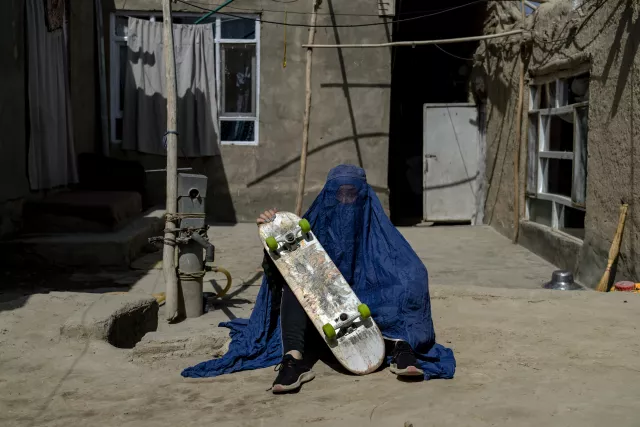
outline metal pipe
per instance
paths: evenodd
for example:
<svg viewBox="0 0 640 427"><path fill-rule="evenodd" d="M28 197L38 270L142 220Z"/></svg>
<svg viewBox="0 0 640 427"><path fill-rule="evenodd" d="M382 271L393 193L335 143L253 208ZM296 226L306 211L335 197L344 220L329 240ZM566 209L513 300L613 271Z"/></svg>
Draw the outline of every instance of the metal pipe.
<svg viewBox="0 0 640 427"><path fill-rule="evenodd" d="M209 263L213 263L215 259L215 249L214 245L201 235L197 233L193 233L190 238L203 247L206 251L205 262Z"/></svg>
<svg viewBox="0 0 640 427"><path fill-rule="evenodd" d="M190 240L187 244L180 246L178 262L180 290L180 312L185 314L186 318L195 318L203 315L203 281L204 273L202 259L202 246L194 240Z"/></svg>

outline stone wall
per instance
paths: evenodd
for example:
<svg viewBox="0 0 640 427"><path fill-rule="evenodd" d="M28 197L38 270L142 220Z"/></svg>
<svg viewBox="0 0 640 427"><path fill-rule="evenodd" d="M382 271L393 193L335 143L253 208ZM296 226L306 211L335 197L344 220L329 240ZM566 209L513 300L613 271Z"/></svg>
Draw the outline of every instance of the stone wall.
<svg viewBox="0 0 640 427"><path fill-rule="evenodd" d="M640 177L635 166L640 160L638 141L640 130L640 4L634 0L608 1L586 1L581 9L573 10L571 0L559 0L542 4L526 21L526 56L527 84L532 74L588 64L591 73L590 90L585 237L582 245L571 246L579 251L576 262L569 262L583 283L594 287L606 267L609 248L617 226L621 201L628 202L630 207L623 240L617 278L638 280L640 237L638 203L639 199ZM487 118L487 165L486 180L488 191L485 220L503 234L512 236L514 228L514 183L515 115L518 92L519 67L518 62L519 36L487 42L476 53L476 73L486 89ZM521 146L520 181L521 193L525 177L526 139L524 133ZM499 31L514 28L513 20L505 25L504 16L493 15L492 25ZM558 260L558 248L556 244L546 250L540 247L541 255Z"/></svg>

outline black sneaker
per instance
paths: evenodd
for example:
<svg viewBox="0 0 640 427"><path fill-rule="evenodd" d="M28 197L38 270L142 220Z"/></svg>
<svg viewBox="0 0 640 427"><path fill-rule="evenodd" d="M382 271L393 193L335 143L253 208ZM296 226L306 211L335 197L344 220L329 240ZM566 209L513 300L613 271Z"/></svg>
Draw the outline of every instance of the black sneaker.
<svg viewBox="0 0 640 427"><path fill-rule="evenodd" d="M315 374L300 360L295 359L292 355L286 354L283 358L282 362L273 369L279 373L272 386L272 393L284 393L298 390L302 384L310 381L315 378Z"/></svg>
<svg viewBox="0 0 640 427"><path fill-rule="evenodd" d="M392 353L392 362L390 366L390 371L394 374L400 376L423 376L424 372L419 368L417 359L409 344L403 341L398 341L396 344Z"/></svg>

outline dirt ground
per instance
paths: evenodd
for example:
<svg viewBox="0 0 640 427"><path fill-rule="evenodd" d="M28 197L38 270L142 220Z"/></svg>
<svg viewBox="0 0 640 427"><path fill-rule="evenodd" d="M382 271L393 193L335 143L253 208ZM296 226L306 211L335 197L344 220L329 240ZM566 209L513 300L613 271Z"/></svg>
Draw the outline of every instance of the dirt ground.
<svg viewBox="0 0 640 427"><path fill-rule="evenodd" d="M320 426L531 426L637 426L640 390L640 341L637 328L640 323L640 295L616 293L604 295L589 291L555 292L536 289L550 274L553 267L486 228L413 229L405 232L431 271L433 313L439 342L455 349L458 365L455 379L424 382L400 382L386 370L362 377L340 374L320 362L313 367L318 376L295 395L276 396L267 391L275 376L272 368L229 375L198 383L185 382L180 376L181 369L206 359L201 356L166 358L150 363L132 358L132 350L118 349L102 342L82 342L60 338L60 327L73 312L89 309L96 296L81 292L5 293L0 303L0 425L5 426L292 426L307 425ZM235 300L252 301L260 281L256 277L260 254L228 249L218 251L219 261L238 273L232 293ZM246 226L212 231L219 237L217 245L251 245L253 229ZM250 303L238 309L221 309L195 320L216 329L215 322L231 316L247 314ZM150 271L138 281L157 284L157 271Z"/></svg>

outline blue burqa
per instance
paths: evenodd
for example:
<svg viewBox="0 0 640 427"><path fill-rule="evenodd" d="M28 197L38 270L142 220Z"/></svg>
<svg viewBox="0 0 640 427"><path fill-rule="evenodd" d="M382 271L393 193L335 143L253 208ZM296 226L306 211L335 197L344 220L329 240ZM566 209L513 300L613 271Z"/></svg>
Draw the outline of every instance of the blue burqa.
<svg viewBox="0 0 640 427"><path fill-rule="evenodd" d="M443 378L448 379L454 376L456 362L452 350L436 343L428 287L428 273L424 265L408 243L387 217L374 191L367 183L364 170L356 166L340 165L330 171L325 186L305 215L318 239L362 302L368 305L385 338L407 341L417 354L426 379ZM279 310L280 302L264 277L254 309L249 319L239 319L219 324L230 329L231 342L228 351L223 357L204 362L184 370L181 376L190 378L212 377L239 371L263 368L275 365L282 360L282 349Z"/></svg>

